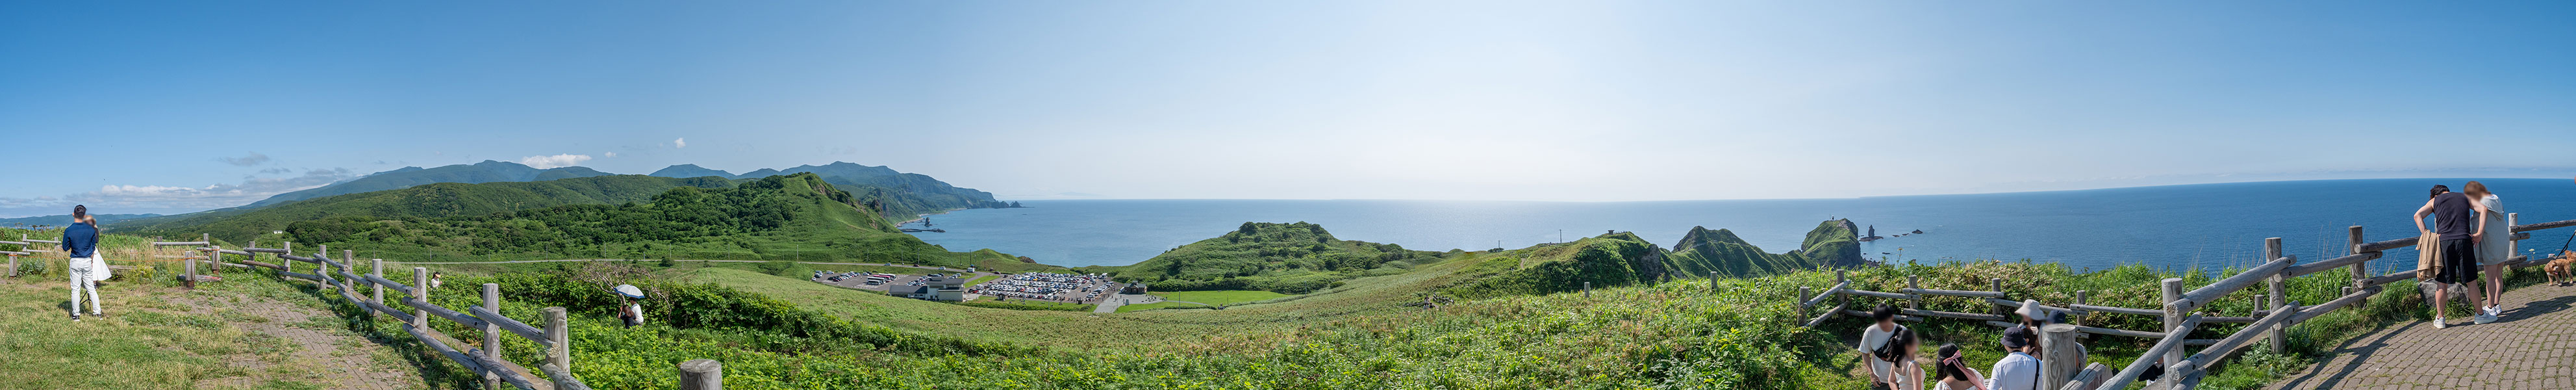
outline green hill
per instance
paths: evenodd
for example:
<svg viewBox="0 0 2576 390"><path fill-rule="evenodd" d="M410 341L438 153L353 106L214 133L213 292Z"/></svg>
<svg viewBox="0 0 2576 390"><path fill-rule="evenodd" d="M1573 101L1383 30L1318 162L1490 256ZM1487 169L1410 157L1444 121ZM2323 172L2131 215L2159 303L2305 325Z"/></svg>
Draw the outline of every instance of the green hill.
<svg viewBox="0 0 2576 390"><path fill-rule="evenodd" d="M397 189L432 183L464 183L519 182L611 175L584 167L567 167L548 169L539 169L516 163L487 160L476 164L460 164L429 168L410 167L368 175L360 178L309 189L280 194L243 207L257 208L314 198Z"/></svg>
<svg viewBox="0 0 2576 390"><path fill-rule="evenodd" d="M1837 219L1821 222L1818 227L1810 231L1802 243L1798 254L1819 266L1841 268L1866 266L1872 263L1863 257L1859 245L1857 227L1849 219Z"/></svg>
<svg viewBox="0 0 2576 390"><path fill-rule="evenodd" d="M289 222L283 230L295 241L414 258L430 256L494 259L579 258L670 258L880 262L1016 270L1061 268L1021 262L1015 257L988 250L954 253L895 230L893 222L859 207L868 200L844 191L812 174L794 174L742 181L733 186L676 186L649 197L649 202L575 204L474 215L382 217L371 213ZM685 183L714 183L714 178L673 179L632 176L637 179Z"/></svg>
<svg viewBox="0 0 2576 390"><path fill-rule="evenodd" d="M1336 239L1319 225L1302 222L1290 223L1246 222L1236 230L1217 237L1185 245L1131 266L1085 268L1086 272L1113 272L1119 280L1148 282L1155 290L1263 290L1295 294L1331 287L1344 280L1360 276L1401 273L1414 266L1439 260L1441 253L1407 250L1398 245Z"/></svg>
<svg viewBox="0 0 2576 390"><path fill-rule="evenodd" d="M889 192L881 197L888 201L868 205L898 222L920 215L965 208L997 208L1009 206L987 192L954 186L926 175L900 172L885 166L870 166L845 162L834 162L826 165L803 165L782 170L766 168L738 175L688 164L675 165L653 172L651 176L672 177L714 176L737 179L757 178L775 175L812 173L831 183L846 186L845 190L865 196L875 192Z"/></svg>
<svg viewBox="0 0 2576 390"><path fill-rule="evenodd" d="M258 208L238 208L180 215L112 227L145 236L188 237L204 232L229 241L246 241L263 234L287 228L291 222L326 218L359 216L380 219L461 217L575 204L605 204L645 201L676 187L719 188L733 186L730 181L712 178L679 179L632 175L569 178L545 181L480 183L434 183L393 190L331 196Z"/></svg>
<svg viewBox="0 0 2576 390"><path fill-rule="evenodd" d="M1684 267L1682 274L1692 276L1704 276L1713 271L1725 276L1742 277L1765 275L1816 268L1816 264L1796 254L1775 254L1767 253L1725 229L1709 230L1703 227L1693 227L1673 248L1669 256Z"/></svg>

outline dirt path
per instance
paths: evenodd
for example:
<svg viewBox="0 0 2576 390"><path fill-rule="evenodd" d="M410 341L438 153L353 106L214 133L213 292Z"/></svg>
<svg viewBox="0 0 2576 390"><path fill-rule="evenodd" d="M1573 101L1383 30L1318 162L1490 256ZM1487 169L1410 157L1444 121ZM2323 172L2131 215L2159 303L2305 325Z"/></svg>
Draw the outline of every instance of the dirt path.
<svg viewBox="0 0 2576 390"><path fill-rule="evenodd" d="M250 333L264 335L277 341L272 344L287 349L269 357L240 356L230 363L251 372L271 372L290 378L266 378L318 385L326 389L397 390L429 388L426 383L395 357L398 352L383 344L387 340L373 340L347 329L345 322L330 311L307 305L296 305L256 296L217 294L175 294L170 301L194 309L193 314L213 314ZM255 387L262 385L255 377L229 377L201 381L198 385L211 388Z"/></svg>

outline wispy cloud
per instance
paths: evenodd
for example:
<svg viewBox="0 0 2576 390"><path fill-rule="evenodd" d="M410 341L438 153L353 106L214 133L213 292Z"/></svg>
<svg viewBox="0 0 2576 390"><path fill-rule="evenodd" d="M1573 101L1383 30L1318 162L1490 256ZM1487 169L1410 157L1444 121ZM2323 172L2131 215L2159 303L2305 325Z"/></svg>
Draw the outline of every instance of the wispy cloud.
<svg viewBox="0 0 2576 390"><path fill-rule="evenodd" d="M605 152L603 156L605 158L613 158L618 156L617 152Z"/></svg>
<svg viewBox="0 0 2576 390"><path fill-rule="evenodd" d="M274 174L291 173L295 171L293 169L280 167L281 168L270 168L259 171L262 174Z"/></svg>
<svg viewBox="0 0 2576 390"><path fill-rule="evenodd" d="M687 144L684 137L682 138L677 138L673 141L673 145L677 148L686 148Z"/></svg>
<svg viewBox="0 0 2576 390"><path fill-rule="evenodd" d="M311 169L298 176L269 178L251 177L238 184L219 184L197 187L150 185L103 185L98 190L58 197L42 196L31 198L0 197L0 215L46 215L67 213L72 205L87 205L99 213L169 212L192 211L237 206L257 201L282 193L314 188L358 176L346 168Z"/></svg>
<svg viewBox="0 0 2576 390"><path fill-rule="evenodd" d="M547 169L571 166L593 159L590 155L560 154L551 156L531 156L523 158L517 161L521 164L540 169Z"/></svg>
<svg viewBox="0 0 2576 390"><path fill-rule="evenodd" d="M253 166L268 162L271 158L263 154L256 152L249 152L248 155L241 157L222 157L216 158L217 161L236 166Z"/></svg>

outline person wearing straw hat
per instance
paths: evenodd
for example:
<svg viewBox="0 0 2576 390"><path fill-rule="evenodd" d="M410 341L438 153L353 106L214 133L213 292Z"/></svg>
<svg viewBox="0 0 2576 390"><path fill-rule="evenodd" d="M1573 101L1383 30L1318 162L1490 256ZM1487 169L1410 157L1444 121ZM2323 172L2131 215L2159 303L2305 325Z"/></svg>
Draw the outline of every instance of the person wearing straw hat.
<svg viewBox="0 0 2576 390"><path fill-rule="evenodd" d="M95 227L95 219L90 218L84 205L76 205L72 215L74 222L66 227L59 243L62 250L66 252L68 258L66 267L71 288L70 317L75 322L81 321L79 310L84 292L88 295L92 316L103 316L96 282L107 278L107 268L99 256L96 248L102 233Z"/></svg>
<svg viewBox="0 0 2576 390"><path fill-rule="evenodd" d="M631 285L617 285L614 290L625 299L626 305L619 309L618 316L628 329L643 324L644 318L639 300L645 296L640 289Z"/></svg>

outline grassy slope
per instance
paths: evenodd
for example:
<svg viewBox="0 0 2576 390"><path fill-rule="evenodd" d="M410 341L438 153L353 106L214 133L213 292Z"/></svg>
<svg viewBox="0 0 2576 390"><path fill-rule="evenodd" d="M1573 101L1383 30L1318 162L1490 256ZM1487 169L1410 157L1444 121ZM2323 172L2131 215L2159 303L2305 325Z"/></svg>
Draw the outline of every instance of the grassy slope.
<svg viewBox="0 0 2576 390"><path fill-rule="evenodd" d="M228 281L202 284L194 291L182 289L172 279L144 275L171 275L170 264L134 261L169 252L145 247L141 237L110 235L101 248L112 265L162 268L153 271L126 270L99 292L109 316L70 323L64 311L68 289L63 284L59 258L21 258L22 264L49 263L45 271L0 281L0 329L9 329L0 339L0 375L0 389L320 389L346 376L346 367L325 366L316 360L327 358L296 347L297 342L245 329L271 320L235 310L252 300L268 301L323 315L312 321L287 324L335 336L345 352L382 334L370 334L363 323L338 320L308 284L283 282L267 276L233 273ZM420 364L430 358L421 348L390 348L363 357L380 369L408 374L396 388L461 388L475 385L469 373L446 366Z"/></svg>
<svg viewBox="0 0 2576 390"><path fill-rule="evenodd" d="M174 237L210 234L227 241L246 241L273 230L283 230L291 222L341 216L360 215L390 219L405 217L436 218L483 215L501 212L576 204L607 204L646 201L668 189L684 186L707 188L729 187L732 183L715 179L677 179L635 175L572 178L548 181L469 184L459 183L434 183L393 190L330 196L261 208L225 210L193 214L129 225L109 224L112 229L132 231L136 234Z"/></svg>
<svg viewBox="0 0 2576 390"><path fill-rule="evenodd" d="M1798 255L1767 253L1725 229L1709 230L1702 227L1695 227L1678 242L1669 255L1682 267L1680 274L1690 276L1704 276L1713 271L1723 276L1741 277L1774 274L1816 268L1816 264Z"/></svg>
<svg viewBox="0 0 2576 390"><path fill-rule="evenodd" d="M1360 276L1400 273L1418 264L1438 261L1440 253L1406 250L1398 245L1336 239L1320 226L1306 223L1271 223L1247 222L1235 231L1183 246L1130 266L1083 268L1081 272L1109 272L1121 280L1147 282L1158 290L1265 290L1286 293L1303 293L1331 287L1334 283Z"/></svg>
<svg viewBox="0 0 2576 390"><path fill-rule="evenodd" d="M1254 302L1287 297L1291 295L1267 291L1249 290L1221 290L1215 291L1152 292L1149 294L1163 297L1168 300L1200 303L1210 305L1224 305L1245 302Z"/></svg>

